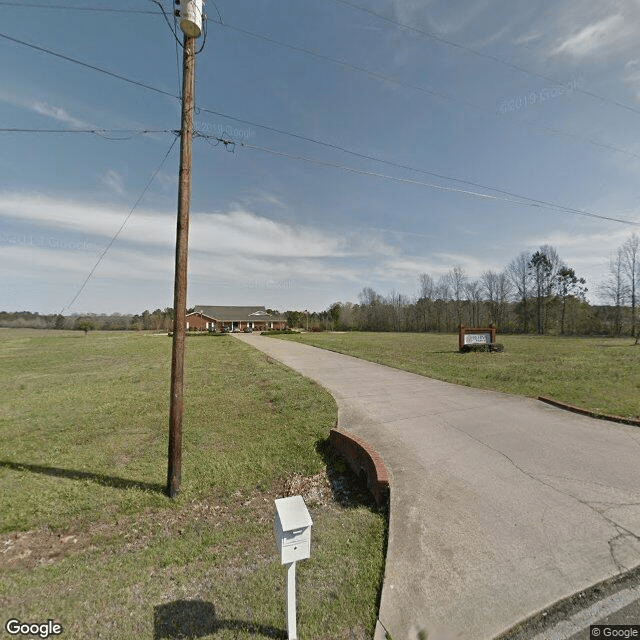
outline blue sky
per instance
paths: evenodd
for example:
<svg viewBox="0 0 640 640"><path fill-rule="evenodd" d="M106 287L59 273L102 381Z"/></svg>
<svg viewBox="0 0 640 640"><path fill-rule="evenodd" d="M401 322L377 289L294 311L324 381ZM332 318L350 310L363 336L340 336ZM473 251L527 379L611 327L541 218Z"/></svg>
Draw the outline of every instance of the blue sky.
<svg viewBox="0 0 640 640"><path fill-rule="evenodd" d="M234 149L199 138L194 139L188 305L261 304L271 308L323 310L336 301L356 301L363 287L415 296L420 272L437 277L458 265L473 279L488 269L501 270L521 252L549 244L587 281L593 302L614 251L638 228L640 186L640 4L630 0L558 0L552 4L535 0L347 0L216 0L209 0L207 38L196 66L197 131L237 141ZM129 130L133 133L61 134L0 132L0 288L3 310L128 313L172 305L179 144L174 148L79 297L68 306L162 162L180 125L179 76L181 49L152 0L105 2L82 0L17 0L0 4L1 33L160 89L163 95L0 37L0 128ZM488 187L602 216L633 221L636 226L547 208L524 206ZM56 8L50 5L127 9L157 13L107 13ZM263 128L259 124L323 142L319 144ZM346 153L327 144L384 160L387 164ZM169 130L165 133L138 134L143 130ZM245 32L279 41L280 46ZM311 50L325 59L290 48Z"/></svg>

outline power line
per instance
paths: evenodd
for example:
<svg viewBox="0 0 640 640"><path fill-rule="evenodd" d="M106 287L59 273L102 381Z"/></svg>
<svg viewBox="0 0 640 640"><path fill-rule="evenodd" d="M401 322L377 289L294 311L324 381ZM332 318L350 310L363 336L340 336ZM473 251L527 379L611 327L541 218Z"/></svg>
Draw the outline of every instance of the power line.
<svg viewBox="0 0 640 640"><path fill-rule="evenodd" d="M402 178L376 172L368 171L342 164L304 156L290 154L285 152L242 142L237 142L224 138L220 138L199 134L203 138L214 139L225 145L238 145L245 148L264 152L278 156L322 166L339 169L350 173L383 179L388 181L425 187L447 192L457 193L468 196L487 200L498 201L516 205L550 209L562 212L614 222L636 226L640 226L640 222L612 217L582 209L569 207L548 201L531 198L507 191L502 191L477 183L468 183L487 190L496 191L503 195L495 195L467 190L414 180L409 178ZM448 180L459 181L458 179L445 176L438 176Z"/></svg>
<svg viewBox="0 0 640 640"><path fill-rule="evenodd" d="M567 85L554 79L512 62L447 39L415 26L389 18L375 11L346 0L332 0L332 1L373 16L386 22L421 35L435 41L466 52L475 56L490 60L511 69L545 81L561 88ZM612 104L640 115L640 109L632 106L587 90L574 87L574 91L606 103Z"/></svg>
<svg viewBox="0 0 640 640"><path fill-rule="evenodd" d="M264 35L247 30L214 20L209 20L213 23L253 38L259 39L288 49L294 51L306 54L333 64L339 65L352 70L363 73L377 79L414 89L442 99L453 100L452 96L415 84L406 82L354 64L328 56L312 50L282 42ZM470 106L478 108L476 104L464 102Z"/></svg>
<svg viewBox="0 0 640 640"><path fill-rule="evenodd" d="M197 112L204 112L276 133L342 152L360 158L407 170L496 192L505 195L522 199L538 205L554 208L561 206L543 201L517 195L508 191L474 182L448 176L410 166L402 163L398 163L374 156L357 152L342 146L281 129L228 115L205 107L197 107ZM22 41L0 33L0 36L12 41L55 56L116 78L170 97L176 97L170 93L147 84L132 80L123 76L52 51L48 49ZM581 215L590 215L604 219L608 219L607 217L578 210L571 211L567 208L561 209ZM612 218L611 220L628 224L636 224L636 223Z"/></svg>
<svg viewBox="0 0 640 640"><path fill-rule="evenodd" d="M246 120L241 119L218 112L213 111L200 106L200 110L206 112L238 122L288 136L345 153L352 156L380 163L386 165L430 176L496 192L505 195L545 204L545 201L535 199L517 195L505 190L496 187L492 187L475 182L444 175L439 173L388 160L378 157L358 152L342 146L287 131Z"/></svg>
<svg viewBox="0 0 640 640"><path fill-rule="evenodd" d="M150 0L159 7L161 11L167 25L174 36L177 44L181 47L183 46L178 37L176 28L175 23L176 22L175 18L175 14L173 14L174 20L174 26L172 27L169 21L168 17L164 8L162 4L157 0Z"/></svg>
<svg viewBox="0 0 640 640"><path fill-rule="evenodd" d="M60 310L60 316L67 309L71 307L81 294L82 292L107 253L126 225L129 219L150 187L155 178L160 171L171 152L178 138L176 136L154 172L146 184L144 188L118 230L111 239L99 257L88 275L71 301Z"/></svg>
<svg viewBox="0 0 640 640"><path fill-rule="evenodd" d="M43 47L15 38L0 32L0 37L10 41L30 48L40 52L45 53L104 74L126 82L155 92L164 95L174 98L179 98L171 93L148 84L130 79L121 75L87 63L63 54L58 53L50 49Z"/></svg>
<svg viewBox="0 0 640 640"><path fill-rule="evenodd" d="M32 3L28 2L24 3L0 0L0 5L7 6L31 8L56 9L61 10L70 10L90 12L111 13L148 14L155 15L159 15L158 11L130 9L120 9L93 7L83 7L67 5L49 5L37 3Z"/></svg>
<svg viewBox="0 0 640 640"><path fill-rule="evenodd" d="M365 74L375 79L419 91L440 99L456 102L481 112L496 116L496 112L473 102L413 83L407 82L379 72L305 48L293 45L241 28L219 21L209 20L215 24L253 38L257 39L337 65ZM552 127L529 120L519 123L503 119L507 124L518 127L522 124L555 136L562 136L578 140L605 149L625 154L631 157L640 158L640 155L626 148L589 138L576 133Z"/></svg>
<svg viewBox="0 0 640 640"><path fill-rule="evenodd" d="M143 129L139 130L127 129L48 129L23 128L0 128L0 132L5 133L23 133L46 134L92 134L100 136L111 134L116 135L120 134L129 135L129 138L121 138L124 139L129 139L134 136L165 133L176 133L176 130L170 129Z"/></svg>
<svg viewBox="0 0 640 640"><path fill-rule="evenodd" d="M202 111L231 120L302 140L337 150L363 158L403 168L408 167L370 156L352 151L340 146L331 144L315 139L276 128L235 117L203 107L197 107L198 111ZM1 33L0 37L47 54L51 55L124 81L179 100L179 93L176 95L145 83L133 80L122 75L81 61L40 46L35 45ZM579 135L546 126L528 123L532 126L539 127L551 134L571 137L585 141L593 145L613 151L623 153L632 157L640 157L640 155L627 149L589 138L585 138ZM442 93L432 92L444 99L456 100ZM220 25L236 30L240 30L226 24L215 22ZM485 109L466 101L464 103L475 108ZM398 83L395 79L385 77L385 79ZM423 170L409 168L413 170L423 173ZM295 47L278 43L291 48Z"/></svg>

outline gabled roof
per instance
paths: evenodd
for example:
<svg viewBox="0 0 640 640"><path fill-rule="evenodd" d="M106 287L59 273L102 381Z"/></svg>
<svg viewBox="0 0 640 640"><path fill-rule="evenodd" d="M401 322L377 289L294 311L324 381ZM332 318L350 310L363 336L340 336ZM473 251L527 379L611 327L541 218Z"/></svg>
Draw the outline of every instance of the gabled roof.
<svg viewBox="0 0 640 640"><path fill-rule="evenodd" d="M197 315L207 319L208 320L215 320L215 318L211 317L206 314L199 311L195 311L193 312L185 314L187 318L191 316Z"/></svg>
<svg viewBox="0 0 640 640"><path fill-rule="evenodd" d="M267 313L264 306L205 306L202 305L193 307L196 313L201 313L213 319L223 322L242 322L269 321L280 320L281 318Z"/></svg>

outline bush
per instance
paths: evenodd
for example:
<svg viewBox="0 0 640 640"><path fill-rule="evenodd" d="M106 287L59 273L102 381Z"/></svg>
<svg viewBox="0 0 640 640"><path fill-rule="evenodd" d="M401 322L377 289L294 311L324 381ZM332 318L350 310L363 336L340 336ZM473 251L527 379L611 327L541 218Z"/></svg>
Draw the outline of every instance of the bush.
<svg viewBox="0 0 640 640"><path fill-rule="evenodd" d="M504 351L504 345L500 343L496 343L488 344L471 344L465 345L459 350L463 353L476 352L500 352Z"/></svg>
<svg viewBox="0 0 640 640"><path fill-rule="evenodd" d="M263 331L262 330L261 335L271 336L269 335L295 334L299 333L300 332L294 330L288 329L283 329L281 330L269 330Z"/></svg>
<svg viewBox="0 0 640 640"><path fill-rule="evenodd" d="M311 332L322 332L323 330L321 327L316 325L311 328Z"/></svg>

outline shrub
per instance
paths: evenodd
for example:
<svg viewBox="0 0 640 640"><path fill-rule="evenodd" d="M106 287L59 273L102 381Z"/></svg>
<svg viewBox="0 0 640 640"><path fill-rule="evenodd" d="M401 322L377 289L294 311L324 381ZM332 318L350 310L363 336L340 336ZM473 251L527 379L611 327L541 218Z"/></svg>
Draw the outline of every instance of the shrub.
<svg viewBox="0 0 640 640"><path fill-rule="evenodd" d="M294 330L288 329L283 329L281 330L269 330L263 331L262 330L261 335L271 336L269 335L295 334L299 333L300 332Z"/></svg>
<svg viewBox="0 0 640 640"><path fill-rule="evenodd" d="M464 345L461 349L461 353L476 352L500 352L504 351L504 345L500 343L496 343L488 344L472 344Z"/></svg>

